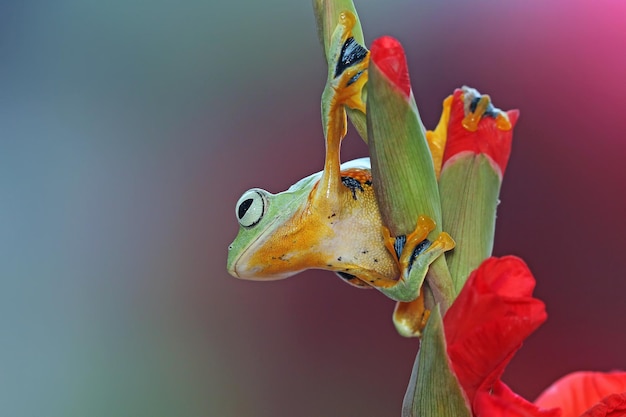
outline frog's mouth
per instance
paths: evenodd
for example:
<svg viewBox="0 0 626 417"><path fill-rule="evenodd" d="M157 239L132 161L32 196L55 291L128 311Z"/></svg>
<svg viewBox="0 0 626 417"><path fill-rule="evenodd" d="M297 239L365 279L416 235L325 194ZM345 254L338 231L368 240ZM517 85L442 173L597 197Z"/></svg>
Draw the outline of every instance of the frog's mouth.
<svg viewBox="0 0 626 417"><path fill-rule="evenodd" d="M243 228L229 247L227 266L228 273L237 278L252 280L277 280L289 277L297 272L287 271L283 273L277 273L273 272L269 274L265 272L266 266L265 264L250 265L249 263L252 256L267 240L267 236L266 231L272 227L279 219L278 217L269 222L261 231L255 231L257 235L241 252L233 252L235 242L242 237L242 233L249 232ZM273 261L269 258L267 261L268 265Z"/></svg>

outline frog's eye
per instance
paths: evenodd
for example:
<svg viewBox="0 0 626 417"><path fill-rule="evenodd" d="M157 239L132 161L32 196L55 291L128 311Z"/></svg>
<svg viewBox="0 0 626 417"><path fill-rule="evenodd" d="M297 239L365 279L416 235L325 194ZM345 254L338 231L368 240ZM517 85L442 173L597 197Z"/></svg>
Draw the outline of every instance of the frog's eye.
<svg viewBox="0 0 626 417"><path fill-rule="evenodd" d="M266 192L259 189L252 189L245 192L236 204L236 213L239 223L244 227L251 227L257 224L262 218L265 213L267 206L267 201Z"/></svg>

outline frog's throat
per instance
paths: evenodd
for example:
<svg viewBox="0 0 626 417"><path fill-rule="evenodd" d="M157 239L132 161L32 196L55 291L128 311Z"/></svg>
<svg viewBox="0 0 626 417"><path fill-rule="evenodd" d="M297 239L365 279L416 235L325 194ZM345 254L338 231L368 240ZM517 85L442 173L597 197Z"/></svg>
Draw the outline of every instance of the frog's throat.
<svg viewBox="0 0 626 417"><path fill-rule="evenodd" d="M262 238L267 236L267 231L272 228L275 223L280 219L276 217L261 230L254 239L250 241L246 247L241 252L234 254L229 253L228 266L228 272L232 275L238 278L248 279L252 279L256 278L255 271L261 267L249 268L244 266L242 270L242 265L247 265L251 263L249 261L257 247L257 243L259 243ZM277 279L285 278L294 274L290 273L284 276L276 277L274 278ZM233 261L230 257L237 255L237 258Z"/></svg>

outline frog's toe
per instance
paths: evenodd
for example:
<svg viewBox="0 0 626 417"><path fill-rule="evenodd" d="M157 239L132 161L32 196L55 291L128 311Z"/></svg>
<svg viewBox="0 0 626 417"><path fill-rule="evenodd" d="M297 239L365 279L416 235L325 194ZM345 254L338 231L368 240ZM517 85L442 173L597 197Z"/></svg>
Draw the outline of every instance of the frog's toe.
<svg viewBox="0 0 626 417"><path fill-rule="evenodd" d="M465 116L462 121L462 125L468 130L473 132L477 130L480 122L483 117L490 117L495 119L497 128L501 130L511 130L512 124L507 114L494 106L488 95L482 95L475 89L465 86L462 88L464 95L464 102Z"/></svg>
<svg viewBox="0 0 626 417"><path fill-rule="evenodd" d="M327 83L327 91L332 98L328 103L334 105L344 105L350 108L359 110L365 114L366 109L361 92L367 81L368 75L367 71L369 64L369 50L364 46L358 43L354 37L352 31L356 23L356 17L348 11L341 13L339 23L333 34L331 42L336 52L329 63L331 69Z"/></svg>
<svg viewBox="0 0 626 417"><path fill-rule="evenodd" d="M427 238L415 246L405 268L403 266L401 278L403 280L409 280L412 274L425 275L431 263L435 261L439 256L445 252L454 248L455 242L447 232L441 232L435 240L429 241Z"/></svg>
<svg viewBox="0 0 626 417"><path fill-rule="evenodd" d="M443 252L453 249L455 246L455 242L450 235L446 232L441 232L431 245L427 250L440 250Z"/></svg>
<svg viewBox="0 0 626 417"><path fill-rule="evenodd" d="M477 130L479 125L480 121L490 108L494 108L488 95L479 95L471 98L469 102L469 112L467 112L462 122L463 126L468 130L473 132ZM466 104L468 99L466 97Z"/></svg>
<svg viewBox="0 0 626 417"><path fill-rule="evenodd" d="M430 243L427 239L428 234L434 230L436 226L435 222L430 218L424 215L420 215L418 218L415 230L413 232L406 236L404 246L401 251L401 254L399 260L401 271L408 271L416 257L430 246Z"/></svg>
<svg viewBox="0 0 626 417"><path fill-rule="evenodd" d="M420 290L431 263L435 261L440 255L454 247L454 242L450 235L444 232L440 233L435 240L431 241L426 237L435 227L434 221L426 216L420 216L414 231L408 235L396 237L392 248L389 242L387 246L391 253L400 254L399 260L400 276L393 286L384 287L376 285L380 291L389 297L397 301L408 302L415 300L420 294ZM385 241L388 242L389 237L387 232Z"/></svg>

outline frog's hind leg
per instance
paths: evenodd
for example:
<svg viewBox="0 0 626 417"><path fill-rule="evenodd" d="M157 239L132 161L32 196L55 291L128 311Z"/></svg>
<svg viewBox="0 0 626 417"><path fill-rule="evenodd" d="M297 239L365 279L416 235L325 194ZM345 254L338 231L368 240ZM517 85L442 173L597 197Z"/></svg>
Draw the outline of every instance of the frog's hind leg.
<svg viewBox="0 0 626 417"><path fill-rule="evenodd" d="M339 22L332 36L329 50L333 51L329 60L328 78L322 97L322 118L326 144L326 153L324 171L314 196L319 202L330 197L334 198L342 192L340 170L340 152L341 142L347 131L347 119L345 107L356 109L365 112L365 104L362 98L362 91L367 79L367 69L369 62L369 51L363 46L357 43L352 34L352 30L356 22L355 16L349 12L343 12L340 17Z"/></svg>
<svg viewBox="0 0 626 417"><path fill-rule="evenodd" d="M364 289L371 289L372 287L368 284L363 281L359 278L355 276L345 272L339 271L335 271L336 274L345 281L349 284L356 287Z"/></svg>
<svg viewBox="0 0 626 417"><path fill-rule="evenodd" d="M427 239L428 234L434 229L435 225L433 221L425 216L420 216L414 232L405 237L400 237L402 244L392 247L400 268L400 277L393 287L377 288L383 293L397 301L393 316L393 322L400 335L407 337L420 337L430 315L430 311L426 309L424 301L425 295L423 283L431 263L446 251L452 249L455 243L447 233L443 232L439 234L435 240L431 241ZM387 232L387 238L390 239Z"/></svg>

